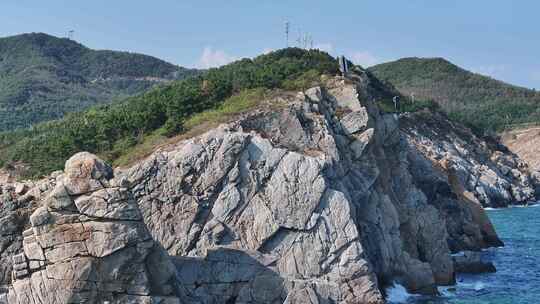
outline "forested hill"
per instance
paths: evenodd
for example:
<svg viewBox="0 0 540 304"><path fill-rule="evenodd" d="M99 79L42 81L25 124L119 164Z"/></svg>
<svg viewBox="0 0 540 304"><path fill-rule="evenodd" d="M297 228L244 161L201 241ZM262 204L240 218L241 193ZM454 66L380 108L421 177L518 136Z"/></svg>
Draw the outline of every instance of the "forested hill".
<svg viewBox="0 0 540 304"><path fill-rule="evenodd" d="M32 128L0 133L0 167L13 167L19 164L23 164L28 167L26 176L38 176L62 168L67 158L79 151L87 151L98 154L109 161L114 161L145 145L152 147L155 140L177 135L187 131L204 121L218 122L225 117L246 110L262 100L268 91L283 89L296 91L305 89L321 81L321 75L336 75L338 67L335 59L326 53L315 50L306 50L291 48L269 53L253 59L244 59L216 69L211 69L200 75L158 86L142 94L127 98L117 103L93 107L83 112L66 115L63 119L37 124Z"/></svg>
<svg viewBox="0 0 540 304"><path fill-rule="evenodd" d="M7 130L29 126L38 122L59 118L68 113L85 109L93 105L107 103L115 99L139 93L158 83L173 79L181 79L197 73L196 70L182 68L150 56L125 52L101 50L92 50L70 39L56 37L41 33L32 33L0 38L0 130Z"/></svg>
<svg viewBox="0 0 540 304"><path fill-rule="evenodd" d="M464 123L478 132L482 133L496 131L500 131L509 125L523 123L540 122L540 93L533 90L515 86L478 74L473 73L459 67L441 58L405 58L392 62L378 65L369 69L376 77L393 85L404 95L409 96L413 93L417 100L431 99L439 103L451 118Z"/></svg>

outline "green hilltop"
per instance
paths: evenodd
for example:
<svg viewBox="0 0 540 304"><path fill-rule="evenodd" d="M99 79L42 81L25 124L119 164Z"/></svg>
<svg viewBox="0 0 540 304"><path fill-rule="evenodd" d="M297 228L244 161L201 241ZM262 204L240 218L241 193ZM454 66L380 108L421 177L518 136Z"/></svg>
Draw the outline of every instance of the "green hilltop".
<svg viewBox="0 0 540 304"><path fill-rule="evenodd" d="M158 83L173 79L180 79L198 73L194 70L182 68L150 56L125 52L90 49L70 39L56 37L41 33L30 33L0 39L0 131L32 126L36 123L59 118L68 113L83 110L93 105L109 103L114 100L142 92Z"/></svg>
<svg viewBox="0 0 540 304"><path fill-rule="evenodd" d="M335 75L337 71L336 59L321 51L291 48L274 52L251 59L244 59L219 68L208 70L203 74L156 87L142 94L127 98L117 103L93 107L83 112L68 114L65 118L36 125L32 128L0 133L0 167L21 164L28 166L27 176L39 176L61 168L67 158L78 151L89 151L100 155L110 161L119 159L136 146L145 144L156 137L170 137L184 132L199 121L206 119L219 119L219 116L245 110L261 99L267 90L284 89L305 89L321 80L323 74Z"/></svg>
<svg viewBox="0 0 540 304"><path fill-rule="evenodd" d="M399 60L374 66L369 69L376 77L391 84L405 96L410 96L413 92L417 100L432 100L438 103L445 112L454 120L461 122L470 127L479 134L488 134L501 131L506 128L516 124L540 122L540 92L512 85L478 74L470 72L455 65L442 58L405 58Z"/></svg>

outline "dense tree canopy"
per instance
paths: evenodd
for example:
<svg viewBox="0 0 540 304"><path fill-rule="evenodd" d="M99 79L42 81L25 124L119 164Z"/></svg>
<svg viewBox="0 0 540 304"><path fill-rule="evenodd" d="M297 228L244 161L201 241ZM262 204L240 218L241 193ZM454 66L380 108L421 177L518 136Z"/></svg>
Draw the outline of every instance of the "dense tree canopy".
<svg viewBox="0 0 540 304"><path fill-rule="evenodd" d="M370 71L381 80L391 83L404 95L414 94L417 99L434 100L448 113L451 118L467 125L479 134L500 131L508 126L521 123L540 122L540 92L507 84L482 75L469 72L443 59L438 58L432 59L406 58L397 61L383 64L372 67Z"/></svg>
<svg viewBox="0 0 540 304"><path fill-rule="evenodd" d="M208 70L205 74L164 85L137 96L128 98L116 104L99 106L80 113L70 114L63 119L39 124L30 129L0 133L0 166L15 162L22 162L31 166L31 175L40 175L62 167L65 160L74 153L84 150L95 153L106 154L119 148L126 148L138 142L142 135L157 131L167 135L173 135L182 131L185 121L196 113L217 107L226 99L245 90L260 88L270 89L279 88L293 88L304 83L316 75L337 73L337 65L334 58L323 52L316 50L305 51L301 49L291 48L278 51L252 59L244 59L222 67Z"/></svg>
<svg viewBox="0 0 540 304"><path fill-rule="evenodd" d="M182 68L149 56L124 52L92 50L72 40L59 38L43 34L25 34L0 39L0 130L10 130L21 127L27 127L38 122L60 118L66 113L83 110L94 105L106 103L145 91L156 84L158 80L180 79L194 75L198 71Z"/></svg>

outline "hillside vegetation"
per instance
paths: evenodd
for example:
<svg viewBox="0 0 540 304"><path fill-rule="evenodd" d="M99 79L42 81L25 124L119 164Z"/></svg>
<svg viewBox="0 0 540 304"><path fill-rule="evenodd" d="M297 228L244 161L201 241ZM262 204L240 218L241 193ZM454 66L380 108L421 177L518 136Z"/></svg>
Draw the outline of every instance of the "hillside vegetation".
<svg viewBox="0 0 540 304"><path fill-rule="evenodd" d="M383 81L390 83L404 95L409 96L414 93L416 100L434 100L449 114L450 118L463 123L470 127L479 134L498 132L513 124L536 122L540 122L540 93L528 89L515 86L481 75L467 71L441 58L428 59L416 58L406 58L392 62L378 65L369 69L374 75Z"/></svg>
<svg viewBox="0 0 540 304"><path fill-rule="evenodd" d="M38 122L59 118L70 112L80 111L97 104L102 104L142 92L159 82L175 79L181 79L197 73L197 71L179 67L150 56L124 52L92 50L72 40L59 38L40 33L18 35L0 39L0 130L10 130L22 127L27 127Z"/></svg>
<svg viewBox="0 0 540 304"><path fill-rule="evenodd" d="M64 161L74 153L82 150L100 154L108 160L113 161L124 156L134 146L156 136L172 136L186 131L200 120L216 119L220 116L247 109L254 103L250 99L260 99L265 90L278 88L293 89L304 89L320 80L322 74L337 74L337 65L335 59L327 54L316 50L304 50L291 48L274 52L252 59L244 59L216 69L211 69L204 74L158 87L138 96L130 97L119 103L94 107L84 112L68 115L63 119L40 124L30 129L0 133L0 165L6 166L23 163L30 168L26 175L37 176L63 167Z"/></svg>

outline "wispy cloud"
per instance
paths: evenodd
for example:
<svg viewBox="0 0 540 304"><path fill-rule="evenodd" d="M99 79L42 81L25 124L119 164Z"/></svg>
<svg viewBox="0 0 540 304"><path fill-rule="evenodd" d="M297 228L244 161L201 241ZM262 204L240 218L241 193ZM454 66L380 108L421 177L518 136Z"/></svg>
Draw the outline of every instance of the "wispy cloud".
<svg viewBox="0 0 540 304"><path fill-rule="evenodd" d="M218 67L229 63L237 59L237 57L228 54L222 50L215 50L211 47L205 47L197 65L200 68L207 68Z"/></svg>
<svg viewBox="0 0 540 304"><path fill-rule="evenodd" d="M376 56L367 51L358 51L351 53L349 56L351 61L363 67L369 67L377 64L381 62L380 61Z"/></svg>

